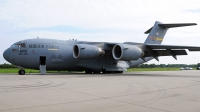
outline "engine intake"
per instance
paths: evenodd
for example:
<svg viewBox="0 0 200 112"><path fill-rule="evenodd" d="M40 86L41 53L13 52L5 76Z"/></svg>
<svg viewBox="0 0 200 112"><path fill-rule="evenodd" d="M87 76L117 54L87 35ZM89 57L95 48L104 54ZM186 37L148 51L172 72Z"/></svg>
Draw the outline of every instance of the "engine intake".
<svg viewBox="0 0 200 112"><path fill-rule="evenodd" d="M97 58L98 57L106 53L100 48L94 45L82 44L76 44L75 46L74 44L73 50L73 54L74 58L85 59Z"/></svg>
<svg viewBox="0 0 200 112"><path fill-rule="evenodd" d="M114 46L112 50L112 54L114 59L117 60L121 60L125 61L136 60L144 56L144 52L138 47L134 45L120 44L118 44Z"/></svg>

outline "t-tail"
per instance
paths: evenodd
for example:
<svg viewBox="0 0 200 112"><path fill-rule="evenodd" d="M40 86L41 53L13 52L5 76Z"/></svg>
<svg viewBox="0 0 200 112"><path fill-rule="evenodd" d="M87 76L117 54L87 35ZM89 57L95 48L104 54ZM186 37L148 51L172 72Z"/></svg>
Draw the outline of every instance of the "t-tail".
<svg viewBox="0 0 200 112"><path fill-rule="evenodd" d="M150 33L149 34L147 38L144 43L147 44L161 44L168 29L171 28L180 27L187 26L198 25L195 23L182 23L168 24L164 24L160 22L156 21L153 27L152 27L144 33L146 34Z"/></svg>

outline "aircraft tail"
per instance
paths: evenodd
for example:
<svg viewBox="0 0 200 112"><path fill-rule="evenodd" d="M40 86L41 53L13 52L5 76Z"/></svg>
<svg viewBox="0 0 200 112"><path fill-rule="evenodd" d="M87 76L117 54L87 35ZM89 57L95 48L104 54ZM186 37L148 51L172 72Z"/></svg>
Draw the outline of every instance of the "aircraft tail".
<svg viewBox="0 0 200 112"><path fill-rule="evenodd" d="M178 23L172 24L164 24L160 22L156 21L153 27L152 27L144 33L146 34L150 33L147 38L145 42L143 43L148 44L161 44L166 33L169 28L181 27L185 26L198 25L195 23L180 23L176 24Z"/></svg>

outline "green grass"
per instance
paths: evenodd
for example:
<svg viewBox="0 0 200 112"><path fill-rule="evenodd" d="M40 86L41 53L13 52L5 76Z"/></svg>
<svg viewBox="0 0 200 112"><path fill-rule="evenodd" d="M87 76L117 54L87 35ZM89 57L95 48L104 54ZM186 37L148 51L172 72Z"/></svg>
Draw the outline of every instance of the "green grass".
<svg viewBox="0 0 200 112"><path fill-rule="evenodd" d="M18 73L19 68L0 68L0 73ZM39 73L39 70L33 70L29 69L25 69L28 74L30 70L31 70L31 73Z"/></svg>
<svg viewBox="0 0 200 112"><path fill-rule="evenodd" d="M178 68L131 68L127 70L129 71L127 72L142 71L177 71L180 69ZM19 68L0 68L0 73L18 73ZM30 73L28 72L35 73L39 73L39 70L24 69L26 70L26 73ZM58 71L47 71L47 73L58 73ZM61 71L61 73L70 73L67 71Z"/></svg>
<svg viewBox="0 0 200 112"><path fill-rule="evenodd" d="M18 73L19 69L20 68L0 68L0 73ZM26 72L26 74L30 72L31 73L40 73L40 71L39 70L29 69L24 69ZM72 72L66 71L60 71L60 73L72 73L73 72L80 73L80 71L70 71ZM47 73L58 73L58 71L47 71Z"/></svg>

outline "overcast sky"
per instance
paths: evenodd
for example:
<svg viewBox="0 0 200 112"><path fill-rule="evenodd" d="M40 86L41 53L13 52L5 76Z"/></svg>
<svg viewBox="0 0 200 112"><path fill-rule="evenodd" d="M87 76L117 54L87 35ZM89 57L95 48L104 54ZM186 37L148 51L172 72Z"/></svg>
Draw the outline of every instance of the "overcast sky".
<svg viewBox="0 0 200 112"><path fill-rule="evenodd" d="M162 44L177 45L200 46L200 4L200 0L128 0L0 0L0 63L7 63L3 57L3 51L17 41L27 39L39 37L44 38L59 39L64 40L75 39L89 41L119 42L120 43L128 41L133 42L144 42L147 36L143 33L154 25L155 21L159 21L165 23L197 23L199 25L195 26L169 29ZM200 63L200 52L188 52L188 56L178 56L178 60L173 59L173 57L161 57L159 62L153 60L147 63L164 64L172 64L176 63L183 64L193 64Z"/></svg>

